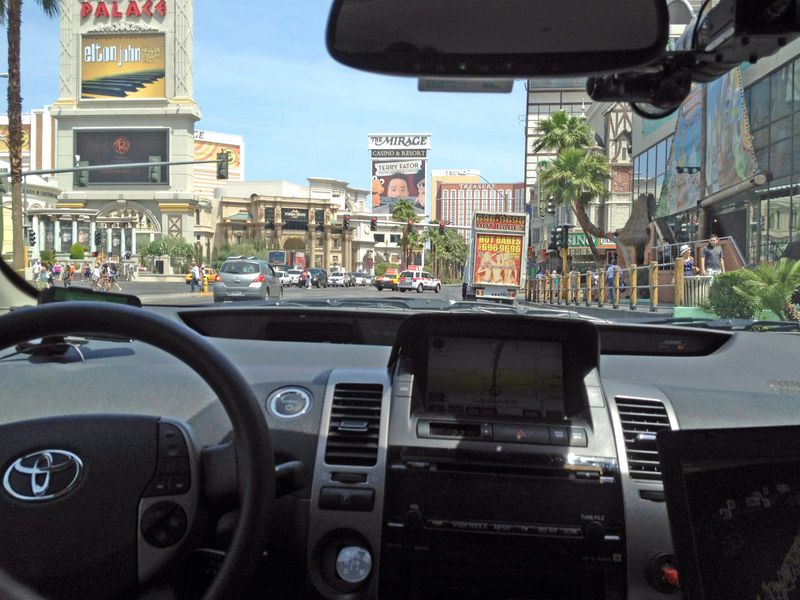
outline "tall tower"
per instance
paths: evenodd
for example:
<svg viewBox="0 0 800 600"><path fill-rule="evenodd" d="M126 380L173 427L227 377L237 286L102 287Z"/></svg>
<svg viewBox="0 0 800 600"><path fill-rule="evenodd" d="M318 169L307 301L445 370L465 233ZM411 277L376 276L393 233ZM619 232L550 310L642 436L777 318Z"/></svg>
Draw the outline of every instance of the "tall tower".
<svg viewBox="0 0 800 600"><path fill-rule="evenodd" d="M117 1L61 0L59 97L51 108L56 121L56 168L163 161L189 161L194 159L194 126L201 113L193 98L193 0L123 0ZM63 191L50 221L58 251L63 251L64 227L70 227L72 241L111 255L135 254L142 244L162 236L183 237L191 241L198 200L193 191L193 166L123 168L61 175L58 180Z"/></svg>

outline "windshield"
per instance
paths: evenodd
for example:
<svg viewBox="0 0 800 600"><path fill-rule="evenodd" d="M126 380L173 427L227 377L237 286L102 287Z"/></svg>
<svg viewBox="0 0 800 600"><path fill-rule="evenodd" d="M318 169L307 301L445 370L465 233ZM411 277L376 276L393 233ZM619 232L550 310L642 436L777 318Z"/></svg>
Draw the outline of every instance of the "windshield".
<svg viewBox="0 0 800 600"><path fill-rule="evenodd" d="M155 13L105 14L106 2L84 2L59 18L48 18L35 3L25 4L21 52L24 197L21 221L15 225L9 188L3 195L2 256L34 288L69 285L134 294L151 304L199 305L230 301L222 275L257 272L258 264L225 262L231 256L252 257L286 270L279 296L293 303L310 300L303 272L328 276L311 287L323 299L380 300L399 290L396 275L439 279L442 299L564 305L615 320L627 308L642 318L795 320L799 275L789 277L779 301L759 293L759 265L775 265L783 255L796 259L799 208L793 186L800 173L791 140L800 138L800 120L791 116L800 104L798 51L792 44L768 65L734 69L708 84L698 85L674 113L657 122L643 118L628 105L592 101L582 78L517 80L509 93L420 93L416 79L383 77L342 66L331 58L324 44L329 2L245 3L221 20L215 7L197 1L188 27L179 25L177 5L163 1ZM576 193L568 161L592 155L594 174ZM748 298L733 289L742 287L745 270L756 272ZM65 35L77 40L75 52L64 53L59 46ZM684 33L687 19L672 24L673 41ZM14 235L23 239L21 257L14 259ZM120 118L122 107L136 107L138 117Z"/></svg>

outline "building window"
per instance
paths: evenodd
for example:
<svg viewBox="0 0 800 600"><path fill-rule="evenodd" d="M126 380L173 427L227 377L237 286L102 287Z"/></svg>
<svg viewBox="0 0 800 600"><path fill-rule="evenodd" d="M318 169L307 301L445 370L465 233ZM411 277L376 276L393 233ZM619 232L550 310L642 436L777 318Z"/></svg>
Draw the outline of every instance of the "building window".
<svg viewBox="0 0 800 600"><path fill-rule="evenodd" d="M377 243L384 243L385 241L385 234L376 234L378 233L374 234L374 241Z"/></svg>
<svg viewBox="0 0 800 600"><path fill-rule="evenodd" d="M195 225L198 226L200 225L200 212L199 210L195 210Z"/></svg>
<svg viewBox="0 0 800 600"><path fill-rule="evenodd" d="M395 244L399 244L401 239L401 235L399 234L390 234L390 243Z"/></svg>

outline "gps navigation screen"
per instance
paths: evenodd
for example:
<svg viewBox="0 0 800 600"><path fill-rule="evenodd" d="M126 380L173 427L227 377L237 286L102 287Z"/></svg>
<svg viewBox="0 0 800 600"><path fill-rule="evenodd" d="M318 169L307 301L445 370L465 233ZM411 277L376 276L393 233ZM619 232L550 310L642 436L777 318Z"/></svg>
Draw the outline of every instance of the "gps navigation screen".
<svg viewBox="0 0 800 600"><path fill-rule="evenodd" d="M516 416L557 419L563 417L564 407L562 344L555 342L435 337L429 341L427 373L426 406L427 411L472 416Z"/></svg>

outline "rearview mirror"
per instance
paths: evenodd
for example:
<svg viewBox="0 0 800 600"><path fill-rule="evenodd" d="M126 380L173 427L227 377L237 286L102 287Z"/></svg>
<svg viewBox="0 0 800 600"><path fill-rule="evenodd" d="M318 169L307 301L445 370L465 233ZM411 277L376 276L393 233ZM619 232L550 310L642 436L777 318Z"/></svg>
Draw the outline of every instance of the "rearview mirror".
<svg viewBox="0 0 800 600"><path fill-rule="evenodd" d="M387 74L402 74L418 76L523 77L588 75L621 71L641 66L659 58L665 51L668 39L668 14L665 0L335 0L328 20L327 47L333 58L350 67Z"/></svg>

